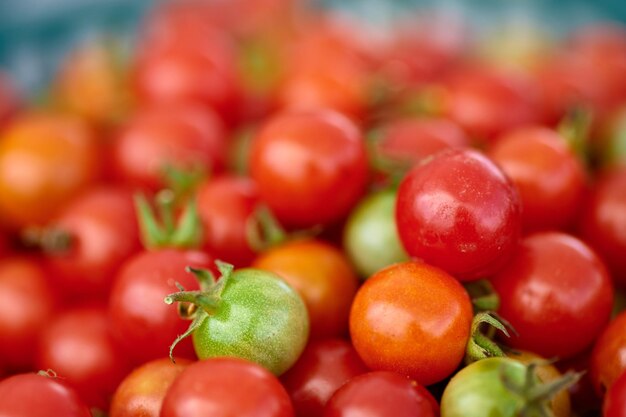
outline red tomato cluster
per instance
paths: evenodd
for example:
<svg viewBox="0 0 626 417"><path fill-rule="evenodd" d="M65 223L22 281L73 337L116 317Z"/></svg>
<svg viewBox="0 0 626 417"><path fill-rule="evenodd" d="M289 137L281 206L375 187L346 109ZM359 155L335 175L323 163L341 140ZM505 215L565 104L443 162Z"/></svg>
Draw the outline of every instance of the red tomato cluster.
<svg viewBox="0 0 626 417"><path fill-rule="evenodd" d="M341 20L331 11L294 0L189 0L164 3L147 16L129 57L110 42L90 43L67 56L42 103L30 104L3 74L0 78L0 416L5 417L221 417L517 417L626 417L626 28L604 24L577 29L563 39L541 39L519 51L515 39L474 40L472 28L455 19L412 10L382 32L367 22Z"/></svg>

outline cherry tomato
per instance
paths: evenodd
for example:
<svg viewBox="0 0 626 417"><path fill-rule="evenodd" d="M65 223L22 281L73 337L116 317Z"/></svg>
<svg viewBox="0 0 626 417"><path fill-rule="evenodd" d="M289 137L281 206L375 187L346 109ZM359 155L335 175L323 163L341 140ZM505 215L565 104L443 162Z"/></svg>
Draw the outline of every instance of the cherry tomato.
<svg viewBox="0 0 626 417"><path fill-rule="evenodd" d="M48 266L54 274L55 283L67 296L90 296L104 299L107 295L116 272L122 262L140 250L137 221L131 193L124 188L111 186L100 186L87 190L65 205L44 231L43 239L47 236L63 236L70 241L43 243Z"/></svg>
<svg viewBox="0 0 626 417"><path fill-rule="evenodd" d="M396 225L395 214L397 191L392 189L387 189L368 194L358 203L350 214L344 228L343 237L343 248L354 266L363 278L367 278L379 270L394 263L405 261L408 257L400 241Z"/></svg>
<svg viewBox="0 0 626 417"><path fill-rule="evenodd" d="M40 334L46 327L55 310L56 304L56 295L50 285L47 274L38 261L31 258L21 257L10 257L0 261L0 332L2 339L0 346L0 368L6 368L13 371L33 370L37 343Z"/></svg>
<svg viewBox="0 0 626 417"><path fill-rule="evenodd" d="M52 369L63 377L65 381L75 389L86 404L104 410L108 409L110 399L118 385L131 368L123 352L118 348L110 334L106 308L99 306L76 307L63 311L48 322L40 337L36 362L39 369Z"/></svg>
<svg viewBox="0 0 626 417"><path fill-rule="evenodd" d="M514 257L508 265L490 281L500 298L499 314L510 323L517 333L506 339L506 343L513 347L528 350L547 358L557 357L564 358L573 356L589 347L608 322L611 312L614 291L607 271L603 263L585 243L574 237L560 232L543 232L533 234L523 239Z"/></svg>
<svg viewBox="0 0 626 417"><path fill-rule="evenodd" d="M352 378L368 371L350 342L342 339L323 339L310 342L296 363L281 378L281 382L289 394L297 415L301 417L314 417L321 416L325 405L335 391Z"/></svg>
<svg viewBox="0 0 626 417"><path fill-rule="evenodd" d="M162 404L166 393L173 382L192 361L179 358L174 364L168 357L148 362L135 369L125 377L118 386L112 398L108 417L159 417Z"/></svg>
<svg viewBox="0 0 626 417"><path fill-rule="evenodd" d="M335 392L328 402L324 410L323 417L348 417L383 416L412 417L437 417L439 413L439 407L430 393L422 386L400 374L386 371L364 373L355 377L350 380Z"/></svg>
<svg viewBox="0 0 626 417"><path fill-rule="evenodd" d="M208 173L221 171L224 167L227 147L225 129L222 122L214 112L191 103L178 103L174 105L155 105L141 110L130 120L113 144L113 162L119 179L127 184L157 190L163 188L166 168L173 168L181 170L190 169L202 169Z"/></svg>
<svg viewBox="0 0 626 417"><path fill-rule="evenodd" d="M57 417L61 416L68 417L91 417L90 411L74 389L69 387L63 380L52 375L40 375L33 373L24 373L15 375L0 381L0 414L4 417Z"/></svg>
<svg viewBox="0 0 626 417"><path fill-rule="evenodd" d="M367 366L374 370L388 370L408 375L422 385L428 385L440 381L453 373L464 357L466 345L469 339L472 316L472 307L468 294L458 281L442 270L424 263L409 261L387 267L370 277L360 288L353 302L350 317L350 335L355 348Z"/></svg>
<svg viewBox="0 0 626 417"><path fill-rule="evenodd" d="M167 392L163 402L160 417L198 417L210 415L248 417L294 417L294 412L288 394L275 376L262 367L251 362L237 358L211 358L191 364L176 378Z"/></svg>
<svg viewBox="0 0 626 417"><path fill-rule="evenodd" d="M448 272L458 279L466 281L490 276L502 268L517 246L521 227L521 205L517 190L499 168L487 157L475 150L465 149L441 152L411 170L401 182L396 203L396 222L400 238L409 255L417 257Z"/></svg>
<svg viewBox="0 0 626 417"><path fill-rule="evenodd" d="M565 229L571 225L581 205L586 183L586 174L581 161L568 146L565 139L552 130L541 127L526 127L510 131L498 140L489 150L489 155L512 181L520 192L522 204L522 222L526 231L554 229Z"/></svg>
<svg viewBox="0 0 626 417"><path fill-rule="evenodd" d="M239 177L228 174L210 179L199 186L196 195L198 213L202 222L204 233L203 237L205 249L219 259L237 266L248 266L256 254L249 245L247 235L247 223L251 218L259 200L258 191L255 182L246 177Z"/></svg>
<svg viewBox="0 0 626 417"><path fill-rule="evenodd" d="M626 372L622 372L621 376L616 380L609 390L604 401L603 412L603 417L622 417L626 416Z"/></svg>
<svg viewBox="0 0 626 417"><path fill-rule="evenodd" d="M603 330L595 342L592 351L590 362L591 379L598 394L604 395L621 373L626 372L626 312L622 312L613 319Z"/></svg>
<svg viewBox="0 0 626 417"><path fill-rule="evenodd" d="M261 128L252 145L250 160L251 177L256 181L262 200L267 203L278 219L287 226L306 227L334 222L347 215L352 206L364 192L368 171L364 142L356 125L344 116L330 111L319 111L307 113L283 113L270 118Z"/></svg>
<svg viewBox="0 0 626 417"><path fill-rule="evenodd" d="M9 227L18 228L32 224L42 224L50 220L67 200L77 194L91 184L98 174L98 146L93 132L79 119L69 116L53 114L34 114L24 114L17 118L3 131L0 143L0 214Z"/></svg>
<svg viewBox="0 0 626 417"><path fill-rule="evenodd" d="M185 331L187 324L179 318L176 309L164 304L164 298L169 294L177 291L176 283L189 290L198 289L198 283L192 274L186 272L185 268L189 266L196 268L210 268L213 263L213 258L204 252L168 249L140 252L126 261L120 268L114 279L108 305L112 334L128 356L137 364L168 356L170 346L176 337ZM190 341L183 341L178 347L176 353L181 357L193 359L195 355Z"/></svg>
<svg viewBox="0 0 626 417"><path fill-rule="evenodd" d="M338 249L320 240L305 239L291 241L268 250L260 254L253 262L253 267L275 272L297 291L302 297L306 305L310 321L310 338L337 337L347 334L350 307L358 286L358 279L345 255Z"/></svg>

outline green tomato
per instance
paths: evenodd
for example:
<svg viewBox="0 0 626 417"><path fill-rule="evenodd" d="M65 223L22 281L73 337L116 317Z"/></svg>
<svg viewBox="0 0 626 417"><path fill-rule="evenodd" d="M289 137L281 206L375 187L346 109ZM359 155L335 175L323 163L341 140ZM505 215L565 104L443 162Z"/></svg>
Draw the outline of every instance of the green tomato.
<svg viewBox="0 0 626 417"><path fill-rule="evenodd" d="M369 277L379 270L389 265L407 260L408 257L400 241L396 227L395 216L396 189L387 189L372 193L364 198L350 214L344 232L344 247L347 254L357 271L364 277Z"/></svg>

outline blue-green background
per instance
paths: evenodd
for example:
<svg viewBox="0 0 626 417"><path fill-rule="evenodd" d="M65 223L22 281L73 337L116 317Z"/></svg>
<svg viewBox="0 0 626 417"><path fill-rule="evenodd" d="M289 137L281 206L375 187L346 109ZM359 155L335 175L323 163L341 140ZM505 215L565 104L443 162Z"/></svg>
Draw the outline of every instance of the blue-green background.
<svg viewBox="0 0 626 417"><path fill-rule="evenodd" d="M0 0L0 68L12 74L23 89L32 93L44 86L56 69L61 59L73 46L87 38L107 34L112 34L130 40L141 18L158 0ZM456 11L467 17L473 24L481 28L504 24L508 21L522 17L533 21L559 34L585 23L602 20L626 23L626 0L395 0L319 0L322 5L338 8L345 12L362 15L370 19L387 19L407 7L442 8Z"/></svg>

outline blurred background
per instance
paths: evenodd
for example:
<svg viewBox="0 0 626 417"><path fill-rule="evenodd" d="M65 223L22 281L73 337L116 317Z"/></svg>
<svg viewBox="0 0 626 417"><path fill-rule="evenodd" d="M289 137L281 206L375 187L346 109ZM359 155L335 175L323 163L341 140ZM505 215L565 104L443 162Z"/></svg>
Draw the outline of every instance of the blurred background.
<svg viewBox="0 0 626 417"><path fill-rule="evenodd" d="M92 38L111 36L126 42L131 42L141 20L156 4L165 0L0 0L0 67L11 74L22 91L33 95L50 80L63 58L72 48ZM391 0L319 0L312 2L317 6L330 7L345 15L362 17L382 25L390 22L409 8L433 9L464 18L475 28L490 33L506 27L532 25L559 35L584 24L597 21L626 23L626 2L622 0Z"/></svg>

